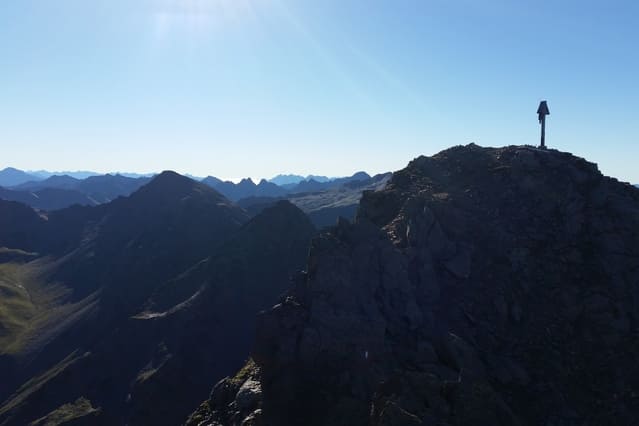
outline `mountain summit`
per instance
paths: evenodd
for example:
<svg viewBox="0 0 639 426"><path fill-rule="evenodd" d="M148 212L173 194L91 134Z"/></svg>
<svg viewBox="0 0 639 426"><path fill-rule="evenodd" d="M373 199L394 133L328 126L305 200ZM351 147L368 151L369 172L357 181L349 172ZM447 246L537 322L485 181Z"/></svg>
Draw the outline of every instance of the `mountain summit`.
<svg viewBox="0 0 639 426"><path fill-rule="evenodd" d="M365 193L355 223L342 222L313 240L306 271L282 302L259 316L253 359L239 374L216 385L209 400L191 417L189 424L208 425L264 424L269 425L445 425L634 424L639 415L636 391L639 375L636 326L639 315L639 192L633 187L602 175L595 164L567 153L529 147L483 148L472 144L449 149L434 156L416 158L405 169L395 173L385 190Z"/></svg>

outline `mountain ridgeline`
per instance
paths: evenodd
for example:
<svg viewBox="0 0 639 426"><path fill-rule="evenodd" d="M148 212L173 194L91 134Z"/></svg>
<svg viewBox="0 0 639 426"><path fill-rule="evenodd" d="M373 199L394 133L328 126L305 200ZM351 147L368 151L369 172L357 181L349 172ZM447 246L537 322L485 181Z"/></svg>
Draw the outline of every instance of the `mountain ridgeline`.
<svg viewBox="0 0 639 426"><path fill-rule="evenodd" d="M262 179L257 185L248 177L237 183L221 180L212 176L201 179L202 183L214 189L226 197L244 208L252 215L256 214L280 200L287 199L307 213L317 228L333 225L339 216L353 219L363 190L381 188L390 177L390 173L382 174L372 177L364 172L358 172L351 176L331 179L324 176L314 176L278 175L270 181ZM135 177L117 174L93 175L89 172L76 172L71 175L60 175L50 174L45 179L13 168L8 168L0 171L0 200L14 201L22 203L41 211L52 211L66 208L74 205L93 206L108 203L120 197L129 195L150 181L150 177L139 176Z"/></svg>
<svg viewBox="0 0 639 426"><path fill-rule="evenodd" d="M0 172L0 183L0 199L11 201L17 201L40 210L56 210L75 205L87 205L92 206L107 203L121 196L127 196L149 182L151 178L146 177L134 178L118 175L108 175L91 176L81 179L66 175L54 175L44 179L40 179L15 169L8 168Z"/></svg>
<svg viewBox="0 0 639 426"><path fill-rule="evenodd" d="M360 174L341 180L280 176L281 187L267 181L230 183L207 177L201 183L168 170L145 182L108 178L51 177L44 187L11 169L5 177L20 181L8 191L36 194L49 190L107 194L118 181L120 195L92 204L50 210L0 198L0 425L179 425L215 426L562 425L633 425L639 417L639 338L639 190L602 175L595 164L567 153L528 147L482 148L473 144L451 148L431 157L418 157L397 173L372 176Z"/></svg>
<svg viewBox="0 0 639 426"><path fill-rule="evenodd" d="M38 180L37 176L12 167L7 167L7 168L0 170L0 186L13 186L32 181Z"/></svg>
<svg viewBox="0 0 639 426"><path fill-rule="evenodd" d="M272 305L289 286L289 277L303 267L314 227L304 213L287 201L278 202L253 218L214 189L172 172L164 172L129 196L94 207L76 206L40 215L22 204L0 200L0 284L0 400L0 425L53 424L63 415L70 415L73 421L102 425L125 424L180 424L209 390L211 383L230 373L245 361L253 339L255 313Z"/></svg>
<svg viewBox="0 0 639 426"><path fill-rule="evenodd" d="M236 374L218 383L205 403L189 418L188 425L241 425L341 425L634 425L639 417L639 402L637 398L639 343L639 190L602 175L594 164L569 154L529 147L482 148L472 144L449 149L434 156L416 158L405 169L395 173L384 190L364 193L355 223L342 222L313 239L306 268L278 304L259 315L252 359Z"/></svg>
<svg viewBox="0 0 639 426"><path fill-rule="evenodd" d="M233 201L239 201L245 199L271 197L283 197L301 193L320 192L346 187L350 184L355 183L362 185L368 184L372 180L379 180L381 176L386 176L387 174L372 177L364 172L358 172L348 177L330 179L325 177L310 176L306 179L294 180L290 183L284 183L280 185L263 179L256 185L250 178L243 179L236 184L229 181L223 181L217 178L210 176L203 179L202 182L212 187ZM284 176L280 175L273 179L276 182L291 182ZM291 179L295 175L289 175Z"/></svg>

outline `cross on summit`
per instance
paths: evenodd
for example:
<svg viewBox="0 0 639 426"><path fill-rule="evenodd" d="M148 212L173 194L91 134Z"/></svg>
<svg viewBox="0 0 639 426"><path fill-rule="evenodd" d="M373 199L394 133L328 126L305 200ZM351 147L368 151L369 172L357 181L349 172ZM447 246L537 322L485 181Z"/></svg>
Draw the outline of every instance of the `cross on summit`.
<svg viewBox="0 0 639 426"><path fill-rule="evenodd" d="M538 116L539 123L541 124L541 140L540 149L546 149L545 140L545 124L546 116L550 114L548 106L546 100L540 102L537 112Z"/></svg>

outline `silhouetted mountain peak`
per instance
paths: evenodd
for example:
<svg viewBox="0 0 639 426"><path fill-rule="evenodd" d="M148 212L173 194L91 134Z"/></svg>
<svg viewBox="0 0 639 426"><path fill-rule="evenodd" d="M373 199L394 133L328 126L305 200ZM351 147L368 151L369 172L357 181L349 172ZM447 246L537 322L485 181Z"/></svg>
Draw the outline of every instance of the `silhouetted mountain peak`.
<svg viewBox="0 0 639 426"><path fill-rule="evenodd" d="M639 315L639 233L639 192L630 185L601 175L595 164L568 153L523 146L488 148L471 145L450 148L432 157L419 157L395 174L384 190L364 192L355 223L343 222L312 240L307 269L280 303L259 316L252 361L239 379L220 382L197 418L217 425L257 421L263 424L330 426L338 425L479 424L503 425L564 424L634 424L639 413L637 405L620 405L619 400L630 397L639 369L634 322ZM255 412L240 410L242 391L249 387L260 390Z"/></svg>
<svg viewBox="0 0 639 426"><path fill-rule="evenodd" d="M304 176L291 174L280 174L268 180L270 182L280 186L287 185L293 185L297 184L302 181L305 180Z"/></svg>
<svg viewBox="0 0 639 426"><path fill-rule="evenodd" d="M156 183L175 182L182 182L193 181L193 180L174 171L170 170L164 170L151 181Z"/></svg>
<svg viewBox="0 0 639 426"><path fill-rule="evenodd" d="M320 175L307 175L304 180L309 181L314 180L312 181L323 183L329 182L335 178L330 178L326 176Z"/></svg>
<svg viewBox="0 0 639 426"><path fill-rule="evenodd" d="M11 167L7 167L1 170L0 169L0 173L13 173L11 174L26 173L21 170Z"/></svg>
<svg viewBox="0 0 639 426"><path fill-rule="evenodd" d="M0 171L0 186L10 187L24 183L29 181L38 180L37 176L32 175L21 170L12 167L8 167Z"/></svg>
<svg viewBox="0 0 639 426"><path fill-rule="evenodd" d="M357 172L351 176L351 180L359 180L370 179L371 177L369 174L363 171L358 171L360 172Z"/></svg>
<svg viewBox="0 0 639 426"><path fill-rule="evenodd" d="M282 226L277 229L285 229L287 225L293 228L303 223L306 226L313 227L309 218L303 211L288 200L281 200L276 202L271 206L266 208L259 214L253 218L253 222L258 223L264 223L270 226L278 227L274 224L282 224Z"/></svg>
<svg viewBox="0 0 639 426"><path fill-rule="evenodd" d="M212 176L208 176L205 178L200 182L208 185L212 187L216 187L215 186L220 184L224 182L220 179L216 177Z"/></svg>
<svg viewBox="0 0 639 426"><path fill-rule="evenodd" d="M62 182L75 183L80 180L68 175L54 175L44 180L46 181L53 182Z"/></svg>
<svg viewBox="0 0 639 426"><path fill-rule="evenodd" d="M220 198L221 194L209 187L177 173L173 171L164 171L155 177L146 185L139 189L136 193L132 194L132 197L143 195L156 194L163 198L172 197L179 197L191 195L196 192L201 193L207 193Z"/></svg>
<svg viewBox="0 0 639 426"><path fill-rule="evenodd" d="M228 181L223 182L216 178L208 177L203 180L202 183L215 189L231 200L236 201L247 197L264 196L279 196L283 195L287 192L285 189L278 186L263 179L262 179L257 186L251 178L244 178L238 184Z"/></svg>

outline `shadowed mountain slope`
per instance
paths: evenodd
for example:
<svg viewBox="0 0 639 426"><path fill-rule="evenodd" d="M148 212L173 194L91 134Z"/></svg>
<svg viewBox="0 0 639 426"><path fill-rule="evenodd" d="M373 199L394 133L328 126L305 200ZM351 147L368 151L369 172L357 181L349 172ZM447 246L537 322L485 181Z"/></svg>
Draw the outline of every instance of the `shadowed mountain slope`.
<svg viewBox="0 0 639 426"><path fill-rule="evenodd" d="M91 176L82 180L73 188L83 193L100 203L105 203L113 200L121 196L128 196L153 179L149 177L142 177L134 178L123 176L118 174L114 175L108 174L107 175Z"/></svg>
<svg viewBox="0 0 639 426"><path fill-rule="evenodd" d="M595 165L570 154L527 147L485 148L472 145L448 149L432 157L420 157L396 173L385 190L365 193L355 224L344 222L313 240L306 272L282 302L260 316L253 359L236 377L218 383L207 402L192 416L188 424L209 425L261 424L265 426L308 425L575 425L634 424L639 415L636 391L639 378L637 327L639 316L639 193L631 186L601 175Z"/></svg>
<svg viewBox="0 0 639 426"><path fill-rule="evenodd" d="M315 231L308 218L299 209L287 202L281 202L256 216L209 258L160 288L149 300L145 310L136 316L135 320L149 327L166 330L163 341L172 357L142 380L138 379L131 391L132 407L129 419L130 424L180 424L210 390L210 383L230 374L242 365L250 352L254 338L255 314L272 305L290 286L290 277L302 268L307 258L309 242Z"/></svg>
<svg viewBox="0 0 639 426"><path fill-rule="evenodd" d="M36 191L46 188L67 189L74 189L82 180L66 175L54 175L42 180L35 180L26 182L12 187L11 189L17 190Z"/></svg>
<svg viewBox="0 0 639 426"><path fill-rule="evenodd" d="M34 191L22 190L13 190L0 187L0 199L8 201L14 201L22 203L39 210L56 210L68 207L74 205L96 205L100 203L79 191L69 189L51 188L45 188Z"/></svg>
<svg viewBox="0 0 639 426"><path fill-rule="evenodd" d="M120 330L161 284L184 271L206 257L238 231L248 219L248 215L213 189L172 172L164 172L132 195L97 207L74 207L49 213L44 220L23 206L6 225L12 230L23 221L24 234L0 232L0 247L41 253L36 260L0 264L0 282L17 294L6 318L20 318L15 327L0 329L4 343L0 355L0 399L6 400L0 408L0 422L19 424L44 416L66 403L72 403L82 395L67 399L76 389L85 389L92 376L84 372L64 386L60 385L62 371L81 371L83 365L105 372L120 365L107 365L112 351L123 349L122 365L126 365L137 344L141 344L149 337L141 335L126 341L118 348L105 345L107 338ZM103 410L123 395L116 391L122 385L115 374L113 384L90 382L99 388ZM19 208L3 202L0 208Z"/></svg>
<svg viewBox="0 0 639 426"><path fill-rule="evenodd" d="M44 219L37 214L34 210L27 206L18 202L10 201L0 200L0 247L19 249L30 249L35 247L38 236L45 223Z"/></svg>

